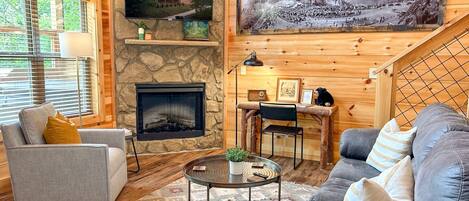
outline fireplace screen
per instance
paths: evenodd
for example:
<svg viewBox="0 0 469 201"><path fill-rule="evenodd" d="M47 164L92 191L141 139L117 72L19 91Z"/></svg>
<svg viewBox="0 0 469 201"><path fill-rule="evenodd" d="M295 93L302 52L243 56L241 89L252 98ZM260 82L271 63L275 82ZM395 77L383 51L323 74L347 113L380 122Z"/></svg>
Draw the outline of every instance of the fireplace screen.
<svg viewBox="0 0 469 201"><path fill-rule="evenodd" d="M137 84L137 136L138 140L157 140L203 136L205 123L204 118L204 94L205 84Z"/></svg>

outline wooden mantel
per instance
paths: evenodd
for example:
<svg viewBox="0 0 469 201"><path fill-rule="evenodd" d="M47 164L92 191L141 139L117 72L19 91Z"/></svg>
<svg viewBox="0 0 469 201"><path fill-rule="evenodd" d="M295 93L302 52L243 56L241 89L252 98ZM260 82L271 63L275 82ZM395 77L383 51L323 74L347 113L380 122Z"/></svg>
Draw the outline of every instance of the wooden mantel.
<svg viewBox="0 0 469 201"><path fill-rule="evenodd" d="M219 42L217 41L199 41L179 40L146 40L130 39L126 39L124 44L133 45L153 45L174 46L198 46L215 47L219 46Z"/></svg>

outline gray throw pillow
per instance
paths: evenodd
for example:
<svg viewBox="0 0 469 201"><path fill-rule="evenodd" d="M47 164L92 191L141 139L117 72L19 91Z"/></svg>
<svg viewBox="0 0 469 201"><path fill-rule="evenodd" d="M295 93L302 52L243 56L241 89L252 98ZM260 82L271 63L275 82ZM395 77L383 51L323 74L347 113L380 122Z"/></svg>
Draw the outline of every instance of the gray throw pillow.
<svg viewBox="0 0 469 201"><path fill-rule="evenodd" d="M21 126L25 139L28 144L45 144L45 141L43 137L44 130L46 126L49 116L55 116L56 112L52 103L45 103L40 105L30 107L22 109L19 114L19 119Z"/></svg>

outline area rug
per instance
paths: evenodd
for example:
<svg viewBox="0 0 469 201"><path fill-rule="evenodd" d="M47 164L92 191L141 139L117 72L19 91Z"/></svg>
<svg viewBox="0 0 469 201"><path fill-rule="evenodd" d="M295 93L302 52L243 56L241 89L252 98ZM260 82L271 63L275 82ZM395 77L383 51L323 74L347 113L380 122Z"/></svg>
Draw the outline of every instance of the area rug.
<svg viewBox="0 0 469 201"><path fill-rule="evenodd" d="M155 191L138 200L141 201L187 201L187 181L185 178L181 178L160 189ZM309 201L312 196L318 191L318 188L312 186L293 183L294 182L282 181L282 190L281 201ZM248 189L234 189L212 188L210 191L210 200L217 201L241 201L248 200ZM278 184L274 183L264 186L252 188L252 201L270 201L277 200L278 193ZM207 188L204 186L193 184L191 186L191 200L196 201L201 201L206 200L206 192Z"/></svg>

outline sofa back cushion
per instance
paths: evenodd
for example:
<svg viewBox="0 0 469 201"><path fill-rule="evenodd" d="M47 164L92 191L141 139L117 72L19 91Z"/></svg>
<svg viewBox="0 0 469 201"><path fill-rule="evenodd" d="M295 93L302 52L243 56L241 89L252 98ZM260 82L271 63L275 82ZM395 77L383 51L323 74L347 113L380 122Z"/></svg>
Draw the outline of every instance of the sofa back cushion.
<svg viewBox="0 0 469 201"><path fill-rule="evenodd" d="M21 146L26 144L22 130L20 125L17 121L16 123L8 125L2 125L1 128L1 132L3 136L3 141L5 146L7 150L14 147Z"/></svg>
<svg viewBox="0 0 469 201"><path fill-rule="evenodd" d="M25 139L28 144L45 144L45 141L43 135L49 116L55 116L56 112L52 103L44 103L44 104L36 106L25 108L21 110L19 114L19 118L21 126Z"/></svg>
<svg viewBox="0 0 469 201"><path fill-rule="evenodd" d="M414 200L419 201L437 200L440 201L450 201L469 200L469 132L454 131L447 133L444 139L437 142L427 157L421 164L419 174L415 177Z"/></svg>
<svg viewBox="0 0 469 201"><path fill-rule="evenodd" d="M442 104L434 104L427 107L421 111L417 117L413 127L418 127L417 132L412 147L414 159L413 161L414 175L418 175L421 164L425 160L432 149L437 142L450 131L465 131L469 132L469 123L467 119L463 116L459 114L449 106Z"/></svg>

